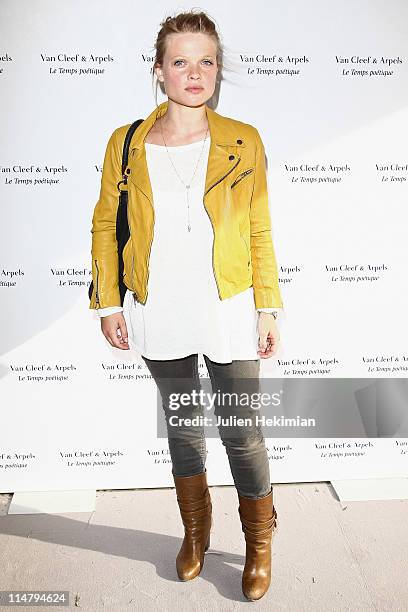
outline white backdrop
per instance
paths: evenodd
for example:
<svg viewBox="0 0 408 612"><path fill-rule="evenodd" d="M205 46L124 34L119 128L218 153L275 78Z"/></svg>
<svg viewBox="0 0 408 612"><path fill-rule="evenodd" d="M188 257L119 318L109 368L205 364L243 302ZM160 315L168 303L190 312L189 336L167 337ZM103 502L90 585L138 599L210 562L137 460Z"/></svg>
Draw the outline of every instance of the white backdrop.
<svg viewBox="0 0 408 612"><path fill-rule="evenodd" d="M168 14L191 6L161 1L149 4L123 0L120 4L102 1L3 0L0 4L1 171L1 378L0 492L57 489L152 487L173 485L167 439L156 439L156 388L142 359L135 352L114 350L102 336L97 313L88 309L87 289L90 282L91 217L99 192L103 155L109 135L116 127L147 116L155 106L151 77L154 40L161 20ZM216 111L257 126L264 142L268 161L271 217L285 312L280 322L281 346L276 358L261 361L262 377L406 377L408 365L407 223L408 135L408 5L402 0L282 2L254 0L249 6L208 1L203 7L218 23L226 50L224 78ZM356 446L368 433L361 422L362 439L343 440L349 452L322 452L322 445L342 440L267 440L273 483L407 475L407 438L374 439L360 452ZM210 484L233 484L225 451L218 439L209 439L207 465ZM327 368L318 367L319 361L334 360ZM200 375L208 375L200 356Z"/></svg>

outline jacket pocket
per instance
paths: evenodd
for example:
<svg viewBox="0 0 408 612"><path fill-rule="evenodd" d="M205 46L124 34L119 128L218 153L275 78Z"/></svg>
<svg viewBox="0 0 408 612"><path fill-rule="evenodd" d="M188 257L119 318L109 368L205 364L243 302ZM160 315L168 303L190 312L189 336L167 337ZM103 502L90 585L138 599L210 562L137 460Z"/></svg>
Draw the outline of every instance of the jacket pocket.
<svg viewBox="0 0 408 612"><path fill-rule="evenodd" d="M247 242L242 234L241 235L241 239L243 240L245 247L247 255L247 259L248 269L250 266L250 250L248 246Z"/></svg>
<svg viewBox="0 0 408 612"><path fill-rule="evenodd" d="M235 187L239 182L254 171L254 168L249 168L238 175L231 185L231 189Z"/></svg>

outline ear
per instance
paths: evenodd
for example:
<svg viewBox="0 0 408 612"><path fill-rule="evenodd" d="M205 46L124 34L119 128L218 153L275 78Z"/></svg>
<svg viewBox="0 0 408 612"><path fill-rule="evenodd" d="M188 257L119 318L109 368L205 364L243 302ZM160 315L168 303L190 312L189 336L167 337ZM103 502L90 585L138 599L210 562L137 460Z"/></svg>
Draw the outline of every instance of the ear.
<svg viewBox="0 0 408 612"><path fill-rule="evenodd" d="M164 82L164 79L162 69L160 65L157 65L154 69L157 78L160 82Z"/></svg>

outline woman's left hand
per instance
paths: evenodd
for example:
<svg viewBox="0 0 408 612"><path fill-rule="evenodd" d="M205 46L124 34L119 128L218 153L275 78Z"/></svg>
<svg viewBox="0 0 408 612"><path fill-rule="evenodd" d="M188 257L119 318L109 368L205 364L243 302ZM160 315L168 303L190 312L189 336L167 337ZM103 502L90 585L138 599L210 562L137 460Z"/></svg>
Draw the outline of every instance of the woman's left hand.
<svg viewBox="0 0 408 612"><path fill-rule="evenodd" d="M275 319L272 314L265 312L259 312L258 321L258 332L259 338L258 343L259 347L258 352L260 358L265 359L269 358L275 354L277 350L280 338L279 331Z"/></svg>

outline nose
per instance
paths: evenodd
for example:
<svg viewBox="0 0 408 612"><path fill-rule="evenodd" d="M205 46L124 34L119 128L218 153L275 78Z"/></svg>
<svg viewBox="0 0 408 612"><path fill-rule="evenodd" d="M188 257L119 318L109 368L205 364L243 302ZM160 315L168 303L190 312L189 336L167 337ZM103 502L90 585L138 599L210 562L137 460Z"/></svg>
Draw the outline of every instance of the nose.
<svg viewBox="0 0 408 612"><path fill-rule="evenodd" d="M198 79L196 78L201 78L200 72L198 68L192 68L189 75L189 78Z"/></svg>

